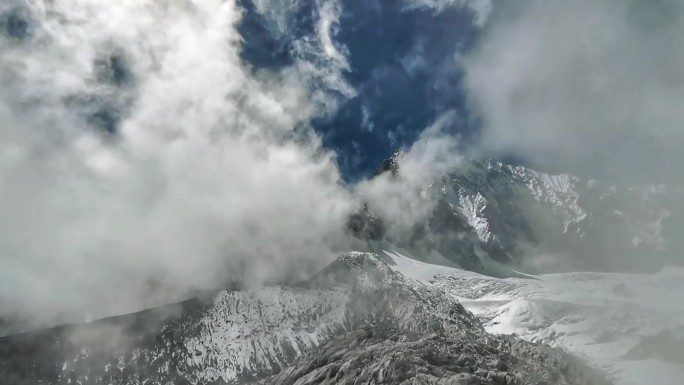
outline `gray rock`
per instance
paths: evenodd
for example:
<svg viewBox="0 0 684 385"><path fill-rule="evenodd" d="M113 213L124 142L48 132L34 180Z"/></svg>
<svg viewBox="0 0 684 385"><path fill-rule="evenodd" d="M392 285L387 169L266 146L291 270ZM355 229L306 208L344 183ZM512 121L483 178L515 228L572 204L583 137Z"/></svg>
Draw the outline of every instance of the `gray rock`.
<svg viewBox="0 0 684 385"><path fill-rule="evenodd" d="M0 339L0 383L13 385L58 384L106 385L229 384L430 384L534 384L542 380L557 384L597 385L606 383L593 372L567 355L543 345L530 344L511 337L495 336L486 333L477 319L441 288L416 282L391 269L388 261L374 254L353 252L342 256L310 280L299 285L265 288L253 291L228 291L217 294L212 301L194 300L169 308Z"/></svg>

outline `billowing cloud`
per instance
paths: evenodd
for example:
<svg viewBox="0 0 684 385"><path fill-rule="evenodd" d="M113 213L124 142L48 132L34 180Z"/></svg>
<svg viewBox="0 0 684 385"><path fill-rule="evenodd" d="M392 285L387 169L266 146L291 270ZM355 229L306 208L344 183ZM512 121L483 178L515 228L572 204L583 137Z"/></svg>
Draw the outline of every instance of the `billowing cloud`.
<svg viewBox="0 0 684 385"><path fill-rule="evenodd" d="M74 1L11 2L0 7L3 19L10 20L0 38L0 318L31 318L35 321L76 320L88 311L97 316L129 311L172 300L234 280L252 285L304 275L323 264L347 245L342 227L354 199L341 182L333 155L325 151L309 127L309 120L334 108L336 98L319 85L327 79L337 87L347 87L336 73L342 54L329 47L329 20L321 24L311 39L318 39L334 67L314 66L304 58L277 72L253 71L240 59L242 39L235 29L242 13L234 1ZM334 8L323 14L333 17Z"/></svg>
<svg viewBox="0 0 684 385"><path fill-rule="evenodd" d="M307 58L297 63L299 71L316 80L321 89L333 90L348 98L355 96L356 92L346 81L342 75L342 71L349 70L346 48L334 39L338 26L339 17L342 11L342 4L337 0L317 0L313 1L287 0L283 1L273 0L251 0L257 12L264 17L270 34L277 39L286 40L298 37L290 47L296 57ZM301 31L296 31L298 24L307 21L308 17L314 19L313 30L310 35L298 36Z"/></svg>
<svg viewBox="0 0 684 385"><path fill-rule="evenodd" d="M455 111L449 111L438 117L435 122L424 130L416 142L409 148L396 156L397 168L396 172L386 172L373 179L361 182L356 189L371 208L390 224L390 230L394 234L389 234L389 238L399 237L409 232L414 224L424 222L433 211L436 201L425 194L425 190L438 178L462 163L458 138L447 132L446 128L457 118Z"/></svg>
<svg viewBox="0 0 684 385"><path fill-rule="evenodd" d="M680 148L684 143L684 110L681 105L684 95L684 4L675 0L641 1L543 1L497 2L477 49L463 60L467 75L466 88L474 109L484 120L482 143L487 152L517 156L548 167L595 177L629 181L683 181L684 173L678 165L684 164L684 153Z"/></svg>

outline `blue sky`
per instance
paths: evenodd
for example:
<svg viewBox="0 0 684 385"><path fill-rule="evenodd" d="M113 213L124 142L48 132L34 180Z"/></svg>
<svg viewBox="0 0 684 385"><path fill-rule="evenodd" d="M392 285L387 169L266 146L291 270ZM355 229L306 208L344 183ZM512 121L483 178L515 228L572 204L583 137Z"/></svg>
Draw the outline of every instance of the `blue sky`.
<svg viewBox="0 0 684 385"><path fill-rule="evenodd" d="M467 139L477 128L476 119L469 113L461 83L462 71L454 54L465 52L472 47L477 37L478 28L473 24L473 15L467 8L451 7L439 12L426 8L407 9L405 2L343 1L339 21L333 28L333 43L347 58L350 68L343 72L344 79L358 92L354 98L341 98L341 105L333 114L315 119L313 125L322 138L325 146L335 151L342 175L348 181L352 182L369 175L379 164L396 150L410 146L422 131L442 113L453 109L458 117L448 130ZM243 58L256 68L274 69L291 63L294 59L290 44L300 37L311 33L314 28L316 5L300 8L287 34L279 36L269 31L266 19L255 11L251 2L243 1L246 12L240 29L245 40Z"/></svg>

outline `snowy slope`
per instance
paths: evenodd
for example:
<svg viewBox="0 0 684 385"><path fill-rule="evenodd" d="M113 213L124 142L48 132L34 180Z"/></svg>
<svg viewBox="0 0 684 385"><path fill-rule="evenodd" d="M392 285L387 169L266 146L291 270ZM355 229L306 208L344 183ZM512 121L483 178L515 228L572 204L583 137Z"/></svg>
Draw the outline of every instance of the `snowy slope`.
<svg viewBox="0 0 684 385"><path fill-rule="evenodd" d="M498 279L458 269L428 264L411 259L394 252L385 252L395 263L395 269L428 285L446 290L483 321L486 330L496 334L516 334L527 340L549 343L583 358L589 363L609 374L617 385L680 385L684 376L684 281L684 269L669 267L655 274L566 273L514 278Z"/></svg>
<svg viewBox="0 0 684 385"><path fill-rule="evenodd" d="M677 258L684 243L678 235L678 229L684 226L684 190L675 186L652 185L636 186L621 186L565 174L554 175L490 160L479 161L473 160L455 168L429 183L418 199L428 199L435 207L424 220L404 228L402 223L384 222L373 213L373 207L364 207L365 228L360 218L356 218L355 226L366 231L356 231L357 235L373 234L372 240L382 239L420 257L434 252L465 269L500 277L492 268L490 261L530 273L542 273L576 271L644 271L651 270Z"/></svg>
<svg viewBox="0 0 684 385"><path fill-rule="evenodd" d="M203 326L197 333L188 337L184 342L185 348L193 354L186 359L188 370L195 373L193 377L200 381L211 382L219 380L230 382L254 373L276 373L292 361L338 332L344 321L348 295L341 290L295 290L276 287L247 292L222 292L216 297L212 306L198 322Z"/></svg>
<svg viewBox="0 0 684 385"><path fill-rule="evenodd" d="M487 333L478 319L460 304L449 288L430 283L428 273L411 276L389 257L370 253L351 252L340 257L309 280L297 285L218 293L211 302L202 301L158 310L159 318L148 312L10 337L0 338L0 383L13 385L58 384L102 385L247 384L257 381L272 384L304 384L339 383L338 376L357 384L401 383L404 379L423 384L469 383L485 385L535 385L554 379L554 383L571 385L605 385L604 377L560 351L507 336L495 336ZM400 263L414 263L407 259L395 258Z"/></svg>
<svg viewBox="0 0 684 385"><path fill-rule="evenodd" d="M201 302L167 306L145 312L106 319L87 324L68 326L25 335L10 336L0 340L0 384L117 384L122 385L182 383L200 384L213 383L240 383L276 373L307 352L344 330L349 294L338 288L265 287L253 290L219 292L210 303Z"/></svg>
<svg viewBox="0 0 684 385"><path fill-rule="evenodd" d="M351 252L342 256L306 282L292 286L269 287L256 290L219 292L210 302L200 301L164 309L0 339L0 384L105 384L136 385L196 384L297 383L334 383L339 376L349 379L361 372L371 384L375 379L412 378L418 373L430 373L422 383L443 384L442 374L455 382L469 372L469 381L480 384L605 384L600 374L588 370L561 352L549 349L544 342L572 353L603 373L608 373L616 385L678 385L683 377L684 301L684 269L669 268L652 275L581 273L558 274L499 279L456 268L424 263L387 250L382 254Z"/></svg>

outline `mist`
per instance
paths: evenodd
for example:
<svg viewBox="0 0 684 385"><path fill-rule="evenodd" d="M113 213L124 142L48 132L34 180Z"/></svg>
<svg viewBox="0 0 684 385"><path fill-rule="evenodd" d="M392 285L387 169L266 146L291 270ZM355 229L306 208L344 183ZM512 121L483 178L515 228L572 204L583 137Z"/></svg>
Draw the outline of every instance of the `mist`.
<svg viewBox="0 0 684 385"><path fill-rule="evenodd" d="M537 258L549 268L572 265L582 258L581 268L620 271L656 271L667 264L684 262L680 252L681 244L673 234L684 230L680 187L684 182L682 146L684 142L684 114L679 102L684 96L684 57L681 37L684 33L684 8L680 2L667 0L650 2L628 1L530 1L496 3L476 47L458 59L465 71L464 91L468 97L470 109L483 120L474 153L501 159L512 158L541 171L579 175L583 189L598 185L615 193L611 199L623 201L623 206L637 217L653 216L653 229L666 222L667 240L662 243L659 255L636 248L628 253L615 245L629 243L612 230L613 222L594 222L597 247L584 249L578 257L575 249L556 255L530 256L528 263ZM661 191L664 208L644 209L651 190ZM540 238L552 238L541 229ZM587 246L585 242L575 246L578 250Z"/></svg>
<svg viewBox="0 0 684 385"><path fill-rule="evenodd" d="M396 177L388 173L350 186L342 179L336 157L312 128L313 119L333 115L340 105L358 94L345 78L350 69L350 52L335 37L344 4L333 0L315 1L313 28L290 43L293 61L274 67L251 65L240 56L246 45L238 27L246 12L238 1L123 1L111 4L93 0L9 2L0 5L3 21L0 42L0 320L31 320L35 325L92 319L148 308L233 284L255 286L307 277L342 252L360 247L345 229L349 215L366 201L400 237L432 213L436 204L423 193L436 178L459 167L467 157L516 158L546 171L568 173L629 186L653 183L684 184L680 146L684 144L683 114L678 102L684 95L683 7L674 1L640 2L633 1L581 2L539 1L507 2L406 0L405 9L420 7L442 12L449 7L466 7L480 33L471 49L454 53L451 65L463 67L464 79L453 92L464 92L471 117L452 105L438 112L413 145L403 148ZM273 36L284 38L301 8L302 2L254 0L252 4ZM465 143L452 129L475 117L483 122L476 138ZM567 265L567 255L542 256L549 269ZM607 265L616 267L636 261L606 254ZM411 50L401 63L421 63L422 50ZM676 215L668 215L670 233L684 227ZM674 198L671 210L682 209Z"/></svg>
<svg viewBox="0 0 684 385"><path fill-rule="evenodd" d="M139 336L147 336L174 360L208 364L211 371L220 367L203 348L215 342L241 350L241 356L222 355L220 359L262 360L239 345L272 339L258 348L288 350L270 328L242 328L224 315L238 313L241 295L232 302L212 294L221 289L250 289L305 280L340 254L353 250L392 250L429 262L471 270L441 281L420 263L403 266L417 270L415 285L452 296L461 293L491 333L529 329L526 339L601 353L606 346L614 362L662 360L678 365L682 362L680 310L663 292L676 298L681 270L666 265L683 264L684 196L684 129L684 5L675 0L638 0L573 1L407 0L386 9L377 0L354 10L379 13L353 24L342 0L8 0L0 5L0 335L152 309L148 312L56 331L65 338L49 342L50 349L73 349L78 358L100 348L139 357ZM276 318L262 317L260 295L247 322L286 319L285 338L318 338L309 326L319 322L318 309L289 305L310 299L264 293L278 303ZM365 179L366 167L380 157L383 143L399 148L391 170ZM501 159L546 172L571 174L562 178L519 178ZM354 151L344 154L318 125L327 122L332 130L357 129L355 134L335 138ZM43 357L42 346L34 351L8 344L7 357ZM450 27L431 30L432 17L455 7L467 14L433 19ZM186 333L179 336L163 324L178 315ZM214 299L215 317L198 314L208 298ZM584 271L658 273L651 275L592 274ZM311 324L295 320L301 310L314 319ZM119 368L138 370L136 357ZM524 274L569 273L532 279ZM630 373L651 373L630 362ZM259 24L255 32L240 24L247 20ZM344 45L341 19L351 31ZM191 339L207 331L208 338L195 344ZM371 55L355 63L352 52ZM359 154L374 146L374 157ZM382 39L398 40L377 48Z"/></svg>
<svg viewBox="0 0 684 385"><path fill-rule="evenodd" d="M463 159L460 153L460 144L458 138L445 131L446 127L456 119L456 112L450 111L439 116L434 123L425 129L413 145L395 156L396 168L395 172L385 172L373 178L363 181L355 186L355 190L364 201L385 220L391 225L386 229L395 234L388 234L390 239L406 235L414 224L424 222L432 213L437 203L435 199L426 195L424 190L438 178L453 169L460 166Z"/></svg>
<svg viewBox="0 0 684 385"><path fill-rule="evenodd" d="M684 113L680 101L684 95L684 47L681 37L684 32L684 6L679 1L661 0L648 2L616 0L598 2L586 1L532 1L497 3L476 49L462 60L466 74L465 87L473 108L483 120L481 144L484 151L521 158L546 169L625 183L682 183L684 174L678 166L684 159L680 148L684 141Z"/></svg>
<svg viewBox="0 0 684 385"><path fill-rule="evenodd" d="M20 27L0 37L0 227L0 318L29 319L33 323L83 320L137 310L184 298L196 291L213 289L232 281L255 286L272 281L305 277L349 245L342 227L354 199L340 178L333 154L324 149L308 125L311 118L334 109L339 89L349 89L335 75L344 59L321 33L318 69L303 59L279 71L267 72L252 69L240 59L242 39L235 29L243 12L234 1L111 1L81 0L2 3L0 13L13 13Z"/></svg>
<svg viewBox="0 0 684 385"><path fill-rule="evenodd" d="M334 151L326 148L310 122L335 113L340 104L356 96L356 91L345 79L350 53L334 36L343 5L335 0L318 0L313 7L313 28L289 43L293 60L275 65L252 65L241 56L247 45L239 29L246 12L242 2L215 0L189 1L136 1L108 2L82 0L74 1L13 1L0 6L5 21L0 39L0 307L0 320L30 328L85 321L141 310L236 285L248 288L306 278L343 252L367 247L346 230L348 217L366 201L399 228L407 229L430 214L434 204L420 193L434 179L460 162L459 140L446 129L458 116L452 110L437 116L413 145L402 150L400 178L381 177L351 185L343 181ZM250 3L273 37L284 40L304 3L261 0ZM464 6L478 20L487 18L489 2L407 2L406 7Z"/></svg>

